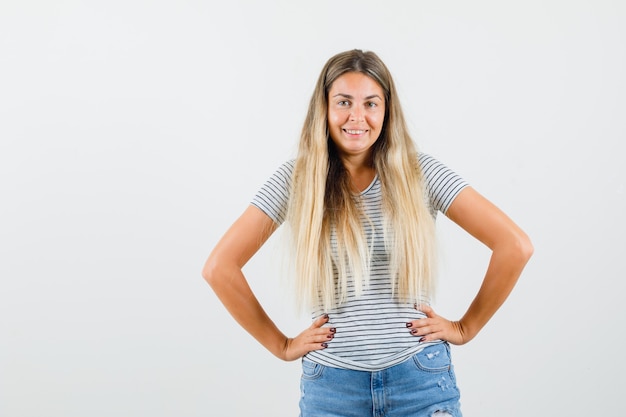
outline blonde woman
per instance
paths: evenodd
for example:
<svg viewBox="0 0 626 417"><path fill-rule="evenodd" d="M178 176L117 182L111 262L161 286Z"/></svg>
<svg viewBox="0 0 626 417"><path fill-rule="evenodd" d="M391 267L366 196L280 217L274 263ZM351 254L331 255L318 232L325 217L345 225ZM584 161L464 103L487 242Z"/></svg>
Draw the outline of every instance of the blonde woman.
<svg viewBox="0 0 626 417"><path fill-rule="evenodd" d="M302 358L301 417L354 416L461 416L458 390L450 357L450 344L460 345L471 341L507 298L533 251L529 238L516 224L445 165L429 155L417 152L406 126L392 77L383 63L375 53L353 50L334 55L324 66L311 99L295 160L285 162L259 191L248 208L219 241L204 266L203 275L232 316L250 334L279 359L290 361ZM428 304L435 285L435 215L440 211L493 251L480 290L462 318L454 322L436 314ZM292 237L297 298L313 312L312 325L293 338L281 332L264 311L247 284L241 269L283 222Z"/></svg>

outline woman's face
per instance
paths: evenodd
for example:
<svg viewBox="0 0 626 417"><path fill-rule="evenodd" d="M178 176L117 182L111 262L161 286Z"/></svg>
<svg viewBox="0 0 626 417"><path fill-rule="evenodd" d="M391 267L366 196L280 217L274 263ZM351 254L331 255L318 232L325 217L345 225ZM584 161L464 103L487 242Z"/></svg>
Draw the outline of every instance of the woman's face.
<svg viewBox="0 0 626 417"><path fill-rule="evenodd" d="M364 74L356 72L349 72L337 78L332 84L328 94L328 126L331 138L338 149L342 157L364 157L369 157L372 146L381 134L385 113L385 103L383 90L375 80Z"/></svg>

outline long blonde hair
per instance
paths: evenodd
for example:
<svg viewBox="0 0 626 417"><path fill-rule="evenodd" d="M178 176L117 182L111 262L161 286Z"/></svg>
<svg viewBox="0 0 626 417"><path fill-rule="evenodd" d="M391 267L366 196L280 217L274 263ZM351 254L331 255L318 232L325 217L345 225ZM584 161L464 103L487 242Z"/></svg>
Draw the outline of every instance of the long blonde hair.
<svg viewBox="0 0 626 417"><path fill-rule="evenodd" d="M415 302L434 292L435 248L435 225L427 203L415 146L409 134L390 72L375 53L352 50L337 54L328 60L319 77L311 99L301 135L292 181L287 217L287 224L292 232L297 294L307 307L321 306L327 310L347 300L348 280L351 275L357 296L368 283L371 249L368 245L362 224L364 214L360 211L358 198L352 191L349 176L329 135L327 114L328 110L328 93L334 81L346 72L359 72L371 77L380 85L385 95L385 118L381 134L373 146L372 163L381 183L385 233L385 245L390 257L391 275L395 296L404 301ZM337 243L334 254L331 245L331 232L335 232Z"/></svg>

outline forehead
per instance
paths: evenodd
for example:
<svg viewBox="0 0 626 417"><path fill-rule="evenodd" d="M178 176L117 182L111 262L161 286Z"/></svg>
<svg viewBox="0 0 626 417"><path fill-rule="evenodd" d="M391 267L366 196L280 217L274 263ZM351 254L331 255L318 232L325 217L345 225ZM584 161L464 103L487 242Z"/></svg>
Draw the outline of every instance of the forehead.
<svg viewBox="0 0 626 417"><path fill-rule="evenodd" d="M365 96L378 95L381 99L384 97L382 88L376 80L365 74L358 72L349 72L341 75L331 84L329 91L329 95L340 94L348 94L352 96L361 95Z"/></svg>

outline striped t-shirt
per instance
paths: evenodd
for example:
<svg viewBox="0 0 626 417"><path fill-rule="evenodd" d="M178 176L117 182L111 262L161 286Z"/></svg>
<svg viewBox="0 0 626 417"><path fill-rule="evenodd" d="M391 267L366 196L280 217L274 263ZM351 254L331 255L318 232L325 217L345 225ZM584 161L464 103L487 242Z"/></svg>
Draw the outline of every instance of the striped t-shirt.
<svg viewBox="0 0 626 417"><path fill-rule="evenodd" d="M313 312L313 319L325 313L331 318L327 326L336 327L336 334L325 349L309 352L305 357L309 360L326 366L365 371L378 371L402 362L429 345L440 342L419 342L419 337L412 336L406 326L406 322L426 317L421 311L416 310L413 303L399 302L393 295L389 269L389 256L384 244L381 184L377 175L372 183L360 194L362 208L369 221L363 222L364 230L368 239L373 238L369 285L364 287L360 296L356 296L353 286L348 276L348 296L345 302L329 311L318 310ZM418 158L423 174L429 207L433 216L439 211L445 213L459 192L468 185L461 177L433 157L422 153ZM293 159L281 165L255 196L251 203L263 211L277 224L281 224L285 219L294 164ZM337 241L331 238L331 246L336 247Z"/></svg>

